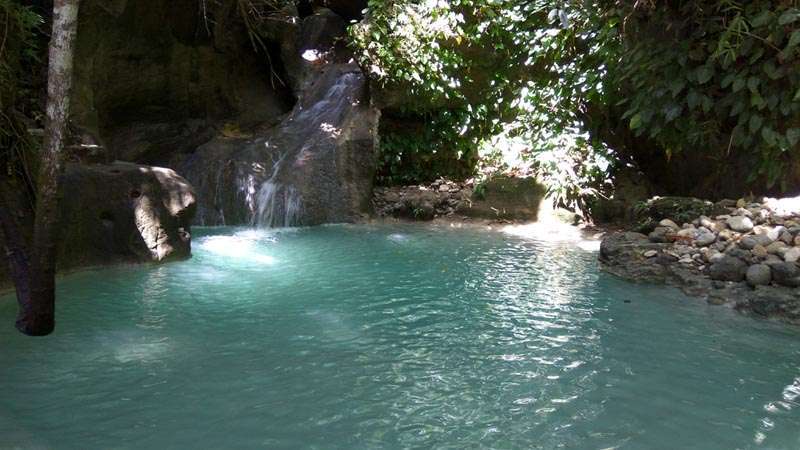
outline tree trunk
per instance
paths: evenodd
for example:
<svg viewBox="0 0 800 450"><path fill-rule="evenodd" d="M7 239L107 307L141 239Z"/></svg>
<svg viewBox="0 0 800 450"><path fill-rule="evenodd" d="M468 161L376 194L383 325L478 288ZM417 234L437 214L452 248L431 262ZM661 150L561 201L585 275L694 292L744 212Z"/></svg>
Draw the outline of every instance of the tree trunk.
<svg viewBox="0 0 800 450"><path fill-rule="evenodd" d="M50 334L54 330L55 294L55 265L58 217L59 178L63 170L63 150L67 126L73 70L74 39L76 34L79 0L54 0L53 28L49 48L48 91L44 142L37 185L37 197L33 241L31 248L29 295L25 296L20 295L20 286L17 285L20 308L16 324L18 330L25 334L39 336ZM7 243L13 237L4 232Z"/></svg>

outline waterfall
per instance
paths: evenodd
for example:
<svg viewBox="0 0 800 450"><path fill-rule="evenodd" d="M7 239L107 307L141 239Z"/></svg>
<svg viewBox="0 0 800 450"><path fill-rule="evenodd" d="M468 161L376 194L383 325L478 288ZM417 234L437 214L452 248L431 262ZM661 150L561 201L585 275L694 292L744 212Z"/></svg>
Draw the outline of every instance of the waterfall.
<svg viewBox="0 0 800 450"><path fill-rule="evenodd" d="M353 221L359 219L369 199L373 175L378 114L368 100L366 80L357 65L336 63L309 74L312 78L298 94L298 99L291 112L276 123L254 131L255 136L236 138L221 136L203 145L183 163L181 169L198 190L198 221L207 225L250 225L256 227L284 227Z"/></svg>
<svg viewBox="0 0 800 450"><path fill-rule="evenodd" d="M274 163L271 175L259 188L255 201L255 209L252 224L258 226L271 228L296 226L299 222L302 210L301 196L295 187L277 182L277 178L286 155L285 153Z"/></svg>

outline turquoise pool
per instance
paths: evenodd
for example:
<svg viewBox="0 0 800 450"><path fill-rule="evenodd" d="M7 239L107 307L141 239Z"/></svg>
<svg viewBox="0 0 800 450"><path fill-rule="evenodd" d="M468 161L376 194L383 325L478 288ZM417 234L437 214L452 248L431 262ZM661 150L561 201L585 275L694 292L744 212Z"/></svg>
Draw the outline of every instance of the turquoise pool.
<svg viewBox="0 0 800 450"><path fill-rule="evenodd" d="M297 448L338 449L406 448L731 449L800 449L800 332L793 328L759 321L685 297L673 289L622 282L597 270L596 253L572 242L546 242L485 230L409 225L358 225L270 231L224 228L195 230L193 260L159 266L123 267L74 274L60 280L57 333L37 340L18 335L12 326L17 305L9 295L0 300L0 448L106 449Z"/></svg>

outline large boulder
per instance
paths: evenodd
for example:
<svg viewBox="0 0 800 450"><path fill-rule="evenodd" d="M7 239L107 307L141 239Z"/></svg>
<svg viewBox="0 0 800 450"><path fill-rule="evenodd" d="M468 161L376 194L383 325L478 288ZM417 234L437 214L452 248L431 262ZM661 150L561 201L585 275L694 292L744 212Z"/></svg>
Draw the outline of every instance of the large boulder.
<svg viewBox="0 0 800 450"><path fill-rule="evenodd" d="M169 169L118 162L113 164L88 166L69 164L62 182L64 195L61 201L61 230L58 251L58 268L62 269L122 262L163 261L190 257L190 227L195 211L195 192L187 181Z"/></svg>
<svg viewBox="0 0 800 450"><path fill-rule="evenodd" d="M476 188L469 202L464 202L459 206L458 213L472 217L491 219L500 219L534 221L538 218L541 206L547 192L546 188L533 177L525 178L503 176L496 176Z"/></svg>
<svg viewBox="0 0 800 450"><path fill-rule="evenodd" d="M119 162L108 165L90 165L68 164L62 179L60 204L59 235L57 246L57 270L62 272L84 267L122 263L157 262L188 258L191 254L191 224L195 211L195 194L188 182L173 171L168 169ZM7 267L4 259L0 264L0 287L8 287L10 282L6 273ZM30 215L24 214L19 216L28 238L32 224Z"/></svg>

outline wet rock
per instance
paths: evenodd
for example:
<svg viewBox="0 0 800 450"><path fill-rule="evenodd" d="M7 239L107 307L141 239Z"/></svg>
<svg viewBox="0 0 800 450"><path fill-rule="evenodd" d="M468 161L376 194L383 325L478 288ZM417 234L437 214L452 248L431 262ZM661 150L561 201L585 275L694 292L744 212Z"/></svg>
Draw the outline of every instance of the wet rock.
<svg viewBox="0 0 800 450"><path fill-rule="evenodd" d="M746 275L746 279L747 283L751 286L755 286L766 285L770 284L772 280L772 272L769 266L762 264L751 265L747 270Z"/></svg>
<svg viewBox="0 0 800 450"><path fill-rule="evenodd" d="M325 223L354 222L370 212L373 188L378 111L369 104L366 79L357 64L328 64L315 69L304 79L300 97L293 110L276 125L259 131L254 138L229 138L222 136L204 145L174 164L198 190L200 202L197 223L204 225L230 225L257 224L265 226L317 225Z"/></svg>
<svg viewBox="0 0 800 450"><path fill-rule="evenodd" d="M780 285L790 287L800 287L800 270L795 263L783 262L771 265L771 269L774 282Z"/></svg>
<svg viewBox="0 0 800 450"><path fill-rule="evenodd" d="M747 264L741 259L734 256L726 255L711 265L709 269L709 275L712 279L722 281L730 281L737 282L743 280L747 269Z"/></svg>
<svg viewBox="0 0 800 450"><path fill-rule="evenodd" d="M742 233L751 231L753 229L754 225L751 219L747 217L743 216L734 216L726 220L727 225L734 231Z"/></svg>

